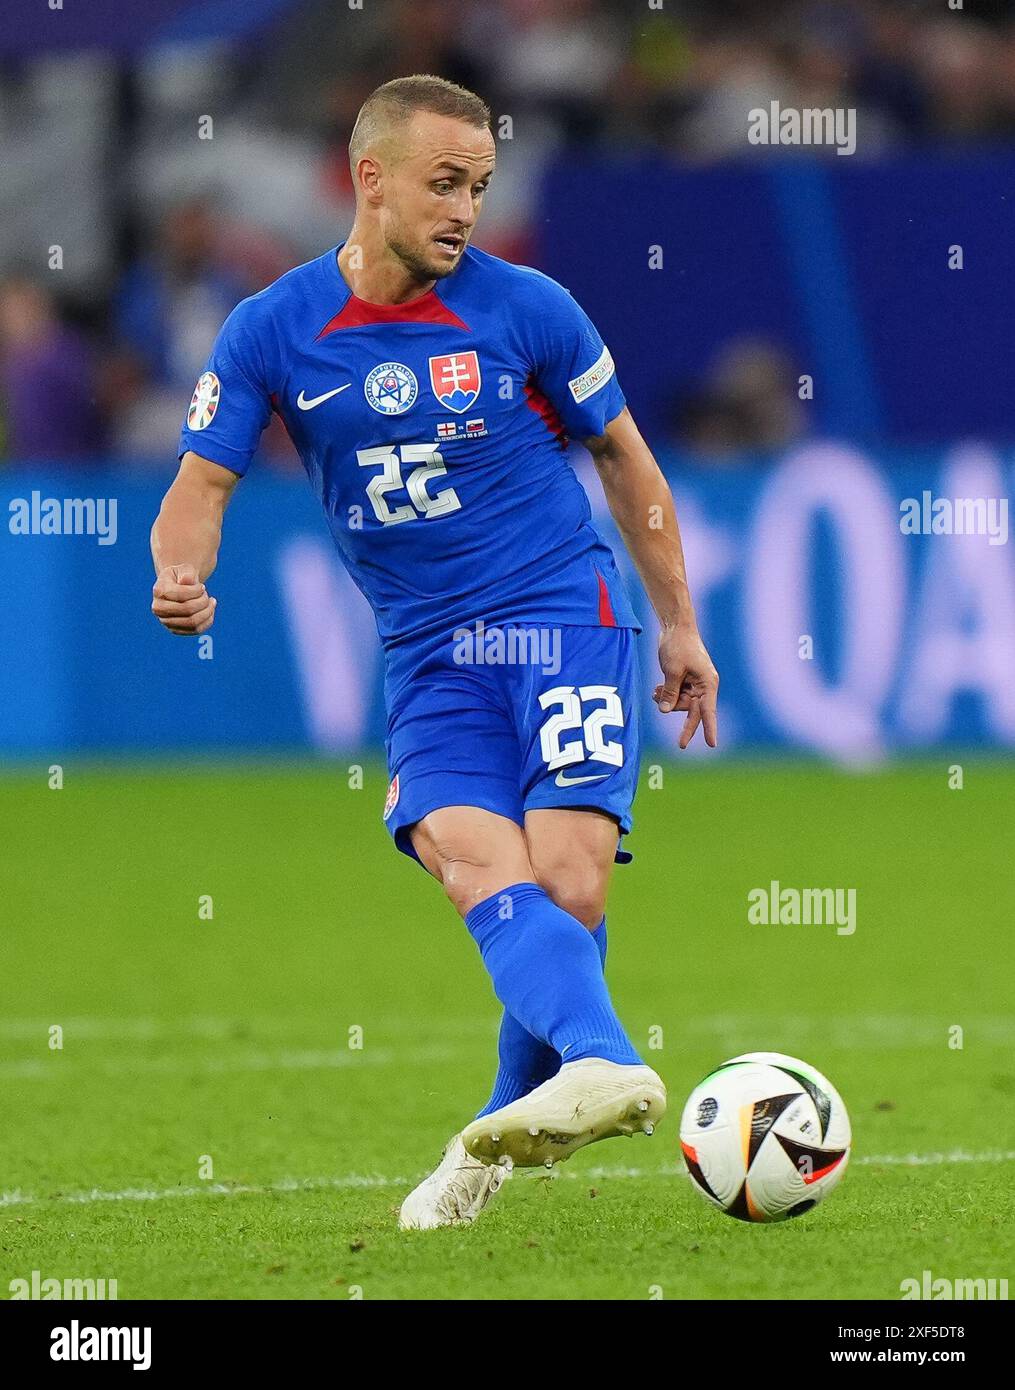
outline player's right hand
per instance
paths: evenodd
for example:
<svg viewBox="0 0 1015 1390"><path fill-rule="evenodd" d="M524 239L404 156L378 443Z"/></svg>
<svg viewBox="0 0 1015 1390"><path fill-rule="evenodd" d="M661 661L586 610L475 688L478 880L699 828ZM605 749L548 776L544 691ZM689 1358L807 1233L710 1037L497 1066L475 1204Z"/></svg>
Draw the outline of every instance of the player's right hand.
<svg viewBox="0 0 1015 1390"><path fill-rule="evenodd" d="M167 566L158 575L153 588L152 611L163 626L173 633L186 636L199 635L207 631L213 624L217 600L209 595L195 566L188 564Z"/></svg>

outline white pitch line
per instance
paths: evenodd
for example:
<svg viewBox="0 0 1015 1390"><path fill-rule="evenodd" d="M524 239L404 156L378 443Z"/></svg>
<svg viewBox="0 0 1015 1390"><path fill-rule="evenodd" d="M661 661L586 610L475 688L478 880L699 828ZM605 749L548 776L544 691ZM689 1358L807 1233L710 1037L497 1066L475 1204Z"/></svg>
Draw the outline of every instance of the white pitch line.
<svg viewBox="0 0 1015 1390"><path fill-rule="evenodd" d="M28 1205L68 1204L88 1204L106 1202L140 1202L210 1196L262 1195L342 1189L405 1188L419 1179L366 1174L347 1174L335 1176L298 1179L288 1178L264 1185L208 1183L197 1186L180 1186L162 1189L127 1189L120 1191L89 1190L45 1196L14 1191L0 1193L0 1208ZM852 1166L881 1166L912 1167L978 1163L995 1164L1015 1162L1015 1151L990 1150L979 1153L956 1151L901 1155L862 1155L852 1160ZM601 1166L581 1171L554 1169L553 1178L583 1181L673 1178L687 1176L685 1169L672 1166L649 1169ZM531 1169L533 1175L548 1177L543 1169Z"/></svg>
<svg viewBox="0 0 1015 1390"><path fill-rule="evenodd" d="M706 1036L733 1039L748 1037L810 1038L819 1035L823 1045L852 1051L871 1048L901 1048L946 1045L949 1027L956 1022L962 1022L967 1038L994 1045L1011 1044L1015 1039L1015 1022L1011 1017L968 1014L958 1019L941 1019L907 1015L871 1015L837 1016L742 1014L733 1013L709 1016L687 1017L681 1021L680 1038Z"/></svg>
<svg viewBox="0 0 1015 1390"><path fill-rule="evenodd" d="M162 1189L127 1189L117 1192L96 1189L72 1193L59 1193L49 1197L23 1193L17 1190L0 1194L0 1208L24 1205L62 1204L85 1204L107 1202L135 1202L158 1201L181 1197L255 1195L348 1188L379 1188L405 1185L408 1180L378 1176L350 1174L331 1178L285 1179L266 1185L226 1184L209 1182L198 1187L184 1186Z"/></svg>
<svg viewBox="0 0 1015 1390"><path fill-rule="evenodd" d="M310 1031L333 1035L343 1032L344 1024L337 1024L334 1015L262 1015L237 1017L213 1016L192 1016L170 1019L147 1017L45 1017L0 1019L0 1038L16 1041L46 1042L51 1027L58 1022L66 1038L119 1041L156 1041L197 1038L240 1043L280 1036L305 1037ZM484 1017L426 1020L425 1031L430 1034L474 1036L485 1031L496 1034L499 1019L492 1013ZM384 1037L389 1033L418 1035L424 1028L416 1019L384 1017L362 1019L366 1033Z"/></svg>
<svg viewBox="0 0 1015 1390"><path fill-rule="evenodd" d="M922 1046L943 1041L950 1023L961 1022L968 1038L999 1045L1015 1042L1015 1021L1009 1016L968 1014L963 1018L946 1020L910 1015L859 1015L851 1016L730 1013L684 1017L679 1026L670 1024L666 1030L682 1044L703 1036L731 1039L772 1036L820 1037L823 1043L851 1050L862 1048ZM0 1018L0 1038L28 1042L47 1041L49 1027L60 1022L66 1037L131 1041L169 1040L182 1037L229 1042L265 1041L282 1036L305 1037L312 1028L324 1033L336 1031L335 1020L329 1016L265 1015L237 1017L195 1015L172 1019L145 1017ZM425 1031L432 1036L479 1036L496 1032L497 1020L493 1013L472 1018L436 1018L426 1021ZM387 1039L387 1035L419 1035L424 1029L416 1018L384 1016L361 1019L367 1033ZM667 1050L672 1052L676 1044L670 1041Z"/></svg>
<svg viewBox="0 0 1015 1390"><path fill-rule="evenodd" d="M934 1152L926 1154L890 1155L864 1155L850 1160L851 1165L890 1166L934 1166L970 1163L1006 1163L1015 1162L1015 1151L1001 1150L991 1150L980 1153L972 1153L962 1150L955 1150L947 1152Z"/></svg>
<svg viewBox="0 0 1015 1390"><path fill-rule="evenodd" d="M236 1056L186 1058L179 1056L147 1058L133 1055L126 1058L104 1059L68 1057L58 1052L42 1058L0 1063L0 1078L53 1079L66 1070L80 1078L82 1073L124 1076L145 1073L174 1075L217 1074L246 1071L263 1072L295 1070L352 1069L398 1065L406 1067L451 1059L460 1055L462 1049L440 1045L424 1048L415 1047L405 1052L384 1048L294 1051L281 1053L249 1053Z"/></svg>

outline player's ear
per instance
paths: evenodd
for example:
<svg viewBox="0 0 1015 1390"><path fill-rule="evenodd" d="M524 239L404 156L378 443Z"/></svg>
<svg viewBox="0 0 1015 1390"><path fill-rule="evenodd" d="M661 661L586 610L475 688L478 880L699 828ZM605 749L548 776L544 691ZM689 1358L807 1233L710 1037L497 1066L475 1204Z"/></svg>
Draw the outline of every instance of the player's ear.
<svg viewBox="0 0 1015 1390"><path fill-rule="evenodd" d="M357 187L370 202L379 202L382 195L383 174L379 162L371 156L364 156L357 162L356 175Z"/></svg>

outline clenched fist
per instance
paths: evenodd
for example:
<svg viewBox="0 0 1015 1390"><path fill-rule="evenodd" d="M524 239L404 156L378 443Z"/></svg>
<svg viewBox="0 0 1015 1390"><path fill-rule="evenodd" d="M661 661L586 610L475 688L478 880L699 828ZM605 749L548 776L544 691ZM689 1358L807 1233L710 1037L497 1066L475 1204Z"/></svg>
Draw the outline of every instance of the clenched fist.
<svg viewBox="0 0 1015 1390"><path fill-rule="evenodd" d="M187 564L167 566L160 571L153 587L152 611L163 626L173 633L186 636L203 634L213 624L217 600L209 595L194 565Z"/></svg>

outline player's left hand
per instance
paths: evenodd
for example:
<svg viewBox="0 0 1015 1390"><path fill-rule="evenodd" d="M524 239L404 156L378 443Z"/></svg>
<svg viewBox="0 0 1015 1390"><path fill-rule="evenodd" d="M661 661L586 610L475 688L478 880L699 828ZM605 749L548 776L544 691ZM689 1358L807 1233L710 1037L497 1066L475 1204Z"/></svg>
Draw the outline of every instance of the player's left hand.
<svg viewBox="0 0 1015 1390"><path fill-rule="evenodd" d="M717 697L719 677L695 626L662 629L659 644L659 658L664 680L654 691L653 698L661 712L686 711L687 716L679 738L679 748L685 749L701 724L707 746L715 748L717 744Z"/></svg>

